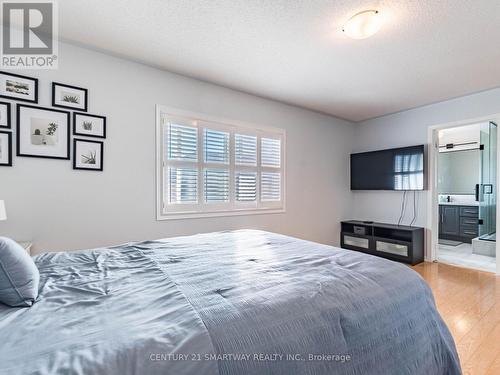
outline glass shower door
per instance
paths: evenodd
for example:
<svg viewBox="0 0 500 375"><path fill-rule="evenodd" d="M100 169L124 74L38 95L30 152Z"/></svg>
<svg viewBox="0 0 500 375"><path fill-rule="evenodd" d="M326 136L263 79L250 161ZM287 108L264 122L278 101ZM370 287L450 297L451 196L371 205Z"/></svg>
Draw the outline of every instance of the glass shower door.
<svg viewBox="0 0 500 375"><path fill-rule="evenodd" d="M480 166L480 183L478 186L477 197L479 201L479 235L480 239L492 241L496 241L496 176L497 154L497 126L494 122L481 123L480 137L481 149Z"/></svg>

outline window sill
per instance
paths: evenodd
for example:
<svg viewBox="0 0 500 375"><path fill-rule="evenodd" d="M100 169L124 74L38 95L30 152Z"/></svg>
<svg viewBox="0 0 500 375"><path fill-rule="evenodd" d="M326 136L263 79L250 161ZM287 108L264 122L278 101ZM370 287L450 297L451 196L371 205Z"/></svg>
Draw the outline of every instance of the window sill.
<svg viewBox="0 0 500 375"><path fill-rule="evenodd" d="M277 209L265 209L243 210L228 211L210 212L196 212L188 213L184 212L174 213L161 213L157 215L157 221L170 220L192 219L233 216L242 216L253 215L272 214L285 213L287 209L283 208L279 208Z"/></svg>

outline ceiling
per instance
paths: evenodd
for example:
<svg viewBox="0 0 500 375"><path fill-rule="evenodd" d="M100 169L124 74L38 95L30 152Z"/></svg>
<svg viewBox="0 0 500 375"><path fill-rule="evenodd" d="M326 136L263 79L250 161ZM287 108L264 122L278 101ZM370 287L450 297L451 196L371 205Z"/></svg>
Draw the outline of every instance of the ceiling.
<svg viewBox="0 0 500 375"><path fill-rule="evenodd" d="M59 2L60 38L168 70L246 92L333 115L353 121L359 121L491 88L500 86L500 0L387 0L373 1L351 0L156 0L65 0ZM362 40L348 39L341 31L342 24L357 11L374 8L379 9L385 18L385 24L375 36Z"/></svg>

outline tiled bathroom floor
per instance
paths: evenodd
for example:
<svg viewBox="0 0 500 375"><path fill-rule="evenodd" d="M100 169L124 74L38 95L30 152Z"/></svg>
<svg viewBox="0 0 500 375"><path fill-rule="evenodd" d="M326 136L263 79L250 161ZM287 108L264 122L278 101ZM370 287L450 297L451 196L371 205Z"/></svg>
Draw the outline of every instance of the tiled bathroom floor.
<svg viewBox="0 0 500 375"><path fill-rule="evenodd" d="M439 245L437 257L439 262L455 265L477 269L492 272L496 272L496 258L472 253L472 245L467 243L463 243L457 246Z"/></svg>

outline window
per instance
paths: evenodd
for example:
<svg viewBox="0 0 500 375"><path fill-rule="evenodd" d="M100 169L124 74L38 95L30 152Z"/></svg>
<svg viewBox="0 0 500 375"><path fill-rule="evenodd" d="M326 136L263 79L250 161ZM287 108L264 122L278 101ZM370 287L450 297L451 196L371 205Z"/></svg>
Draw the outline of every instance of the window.
<svg viewBox="0 0 500 375"><path fill-rule="evenodd" d="M418 153L416 154L397 154L394 158L394 190L411 190L423 186L423 153Z"/></svg>
<svg viewBox="0 0 500 375"><path fill-rule="evenodd" d="M228 125L227 122L158 107L157 119L158 195L158 219L250 214L268 212L283 212L285 206L284 187L284 132L279 129L266 129L257 127L234 125Z"/></svg>

